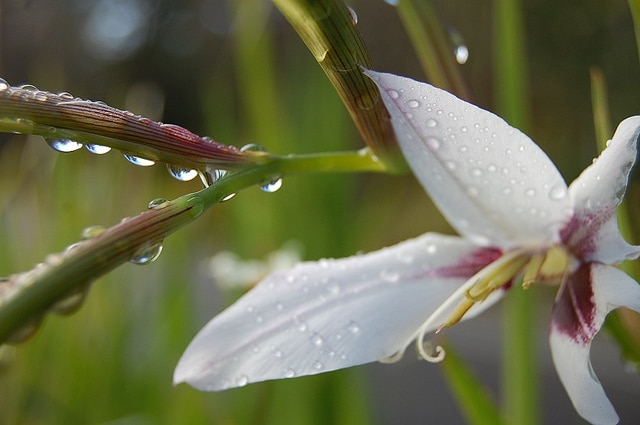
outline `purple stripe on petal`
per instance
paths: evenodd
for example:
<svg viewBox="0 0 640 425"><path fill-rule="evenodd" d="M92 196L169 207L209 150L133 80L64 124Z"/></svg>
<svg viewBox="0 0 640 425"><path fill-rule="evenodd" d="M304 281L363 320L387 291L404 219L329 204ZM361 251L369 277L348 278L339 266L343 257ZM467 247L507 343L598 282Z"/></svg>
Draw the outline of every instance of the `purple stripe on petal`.
<svg viewBox="0 0 640 425"><path fill-rule="evenodd" d="M583 264L572 274L561 288L554 306L552 324L558 332L565 334L577 343L585 344L589 344L597 332L597 328L595 323L596 313L596 308L593 291L591 276L591 264Z"/></svg>
<svg viewBox="0 0 640 425"><path fill-rule="evenodd" d="M577 211L571 219L560 231L560 236L564 245L568 247L577 258L584 260L596 250L598 231L611 219L615 212L615 209L607 208L600 208L598 209Z"/></svg>
<svg viewBox="0 0 640 425"><path fill-rule="evenodd" d="M440 277L461 278L469 278L490 264L498 259L503 255L502 251L496 248L488 247L486 248L481 248L472 252L467 256L461 259L459 263L445 266L434 270L433 274Z"/></svg>

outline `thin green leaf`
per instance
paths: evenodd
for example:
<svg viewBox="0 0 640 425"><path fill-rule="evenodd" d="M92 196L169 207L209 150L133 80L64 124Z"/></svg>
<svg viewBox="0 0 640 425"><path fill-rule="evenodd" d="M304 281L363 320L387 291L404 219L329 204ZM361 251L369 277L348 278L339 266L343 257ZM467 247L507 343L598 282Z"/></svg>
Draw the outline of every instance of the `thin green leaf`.
<svg viewBox="0 0 640 425"><path fill-rule="evenodd" d="M363 138L372 151L382 160L391 172L406 172L408 168L401 153L386 109L380 99L378 89L362 72L362 68L371 68L371 62L363 40L353 20L353 16L342 0L274 0L274 2L307 46L335 88L349 112Z"/></svg>
<svg viewBox="0 0 640 425"><path fill-rule="evenodd" d="M444 361L441 363L444 374L450 387L466 418L468 423L480 425L493 424L498 425L504 423L496 403L488 390L484 388L469 368L464 363L462 359L449 347Z"/></svg>

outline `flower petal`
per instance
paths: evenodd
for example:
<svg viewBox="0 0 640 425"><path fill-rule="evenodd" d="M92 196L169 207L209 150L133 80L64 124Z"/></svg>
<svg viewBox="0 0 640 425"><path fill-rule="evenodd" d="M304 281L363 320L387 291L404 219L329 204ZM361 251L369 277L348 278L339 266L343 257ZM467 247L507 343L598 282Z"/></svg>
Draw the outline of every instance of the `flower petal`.
<svg viewBox="0 0 640 425"><path fill-rule="evenodd" d="M543 151L524 134L510 126L499 117L433 86L390 74L365 71L381 89L382 98L391 115L392 122L404 154L414 173L451 224L463 235L481 243L492 243L506 248L516 245L554 241L561 226L569 217L569 201L566 184L556 168Z"/></svg>
<svg viewBox="0 0 640 425"><path fill-rule="evenodd" d="M596 261L611 264L627 259L634 259L640 257L640 247L629 245L622 237L618 228L616 208L621 202L625 192L629 175L637 156L637 145L640 134L640 115L621 121L612 139L596 161L583 172L570 186L569 191L574 207L574 216L562 232L563 238L576 254L585 261Z"/></svg>
<svg viewBox="0 0 640 425"><path fill-rule="evenodd" d="M468 278L501 254L498 250L474 246L459 237L428 234L373 253L336 260L303 263L288 272L277 272L269 276L230 307L214 318L200 331L181 358L174 375L174 382L186 382L202 390L220 390L253 382L319 373L382 359L404 349L415 336L415 331L429 314Z"/></svg>
<svg viewBox="0 0 640 425"><path fill-rule="evenodd" d="M596 264L585 264L570 276L558 295L554 308L550 334L551 352L556 369L562 382L578 413L589 422L601 424L617 423L618 418L591 366L589 352L592 341L610 311L621 306L625 306L640 312L640 285L624 273L614 267Z"/></svg>

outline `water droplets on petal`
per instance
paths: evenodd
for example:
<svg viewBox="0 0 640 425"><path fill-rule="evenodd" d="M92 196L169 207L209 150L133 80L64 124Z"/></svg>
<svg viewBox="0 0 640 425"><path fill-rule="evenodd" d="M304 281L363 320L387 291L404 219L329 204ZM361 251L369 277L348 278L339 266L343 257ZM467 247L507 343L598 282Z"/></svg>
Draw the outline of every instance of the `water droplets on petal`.
<svg viewBox="0 0 640 425"><path fill-rule="evenodd" d="M412 99L408 101L407 104L410 108L414 108L414 109L419 107L420 106L420 102L418 100Z"/></svg>
<svg viewBox="0 0 640 425"><path fill-rule="evenodd" d="M138 166L148 167L149 166L153 166L155 163L155 161L147 159L142 158L135 156L127 154L123 154L124 158L131 163Z"/></svg>
<svg viewBox="0 0 640 425"><path fill-rule="evenodd" d="M91 153L100 155L105 154L111 151L111 147L101 145L91 144L86 144L85 147Z"/></svg>
<svg viewBox="0 0 640 425"><path fill-rule="evenodd" d="M438 123L435 119L431 118L428 118L426 122L426 126L432 128L436 127L438 124Z"/></svg>
<svg viewBox="0 0 640 425"><path fill-rule="evenodd" d="M82 148L83 146L82 144L77 142L70 139L62 138L46 138L45 140L50 147L59 152L64 153L68 153L76 151Z"/></svg>
<svg viewBox="0 0 640 425"><path fill-rule="evenodd" d="M551 188L549 192L549 197L553 200L560 200L566 197L567 193L567 189L563 186L565 185L558 184Z"/></svg>

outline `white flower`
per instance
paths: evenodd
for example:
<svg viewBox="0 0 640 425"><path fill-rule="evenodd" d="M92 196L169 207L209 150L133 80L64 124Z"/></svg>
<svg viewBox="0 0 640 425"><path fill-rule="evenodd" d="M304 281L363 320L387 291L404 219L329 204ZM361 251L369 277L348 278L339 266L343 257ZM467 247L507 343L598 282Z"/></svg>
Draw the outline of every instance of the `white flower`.
<svg viewBox="0 0 640 425"><path fill-rule="evenodd" d="M489 307L521 278L525 287L537 282L557 283L560 287L553 312L550 339L553 359L560 377L579 414L593 423L615 423L618 418L592 369L589 357L590 344L609 311L622 305L640 311L640 285L611 264L640 257L640 248L626 243L617 228L616 209L624 194L640 133L640 115L623 120L605 152L568 187L550 159L528 137L494 115L430 85L397 76L366 71L379 87L405 157L416 176L461 237L431 233L373 253L341 259L302 263L289 271L271 274L237 302L210 321L189 346L175 370L174 382L186 382L202 390L220 390L259 381L313 374L369 362L398 358L414 339L423 358L441 358L439 347L432 353L424 335L469 318Z"/></svg>

